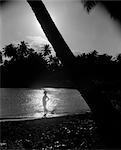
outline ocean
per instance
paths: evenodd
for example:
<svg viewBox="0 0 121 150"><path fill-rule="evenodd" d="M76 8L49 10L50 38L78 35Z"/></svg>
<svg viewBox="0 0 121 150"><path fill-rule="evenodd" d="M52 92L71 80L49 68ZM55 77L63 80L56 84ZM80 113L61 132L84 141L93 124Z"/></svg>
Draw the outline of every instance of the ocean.
<svg viewBox="0 0 121 150"><path fill-rule="evenodd" d="M44 94L43 93L43 89L36 89L18 88L1 88L0 91L0 120L8 120L34 118L39 118L43 117L44 112L43 111L42 98ZM47 111L48 109L47 117L55 117L65 115L77 114L84 113L90 110L87 104L79 92L75 89L54 88L44 88L47 92L47 96L49 97L49 101L47 103Z"/></svg>

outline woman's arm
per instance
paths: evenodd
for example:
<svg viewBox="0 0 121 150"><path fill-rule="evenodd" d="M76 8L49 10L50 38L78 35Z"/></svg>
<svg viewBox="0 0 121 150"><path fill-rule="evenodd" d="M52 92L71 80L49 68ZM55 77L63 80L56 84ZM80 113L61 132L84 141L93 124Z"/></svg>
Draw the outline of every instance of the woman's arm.
<svg viewBox="0 0 121 150"><path fill-rule="evenodd" d="M47 97L46 95L47 100L46 101L50 100L49 99L48 95Z"/></svg>

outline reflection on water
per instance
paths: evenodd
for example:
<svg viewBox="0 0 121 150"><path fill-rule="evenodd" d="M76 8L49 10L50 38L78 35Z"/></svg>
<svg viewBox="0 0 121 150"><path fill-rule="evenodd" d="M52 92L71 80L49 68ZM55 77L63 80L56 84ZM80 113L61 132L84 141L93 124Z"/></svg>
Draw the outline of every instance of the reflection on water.
<svg viewBox="0 0 121 150"><path fill-rule="evenodd" d="M40 119L43 115L43 107L42 103L43 91L42 89L18 89L13 89L4 88L0 89L1 96L0 97L1 108L0 115L1 118L8 118L27 117L40 117ZM80 113L89 110L89 108L86 103L77 90L71 89L51 88L45 88L47 92L48 98L49 96L49 100L47 103L48 115L46 116L55 116L67 114Z"/></svg>

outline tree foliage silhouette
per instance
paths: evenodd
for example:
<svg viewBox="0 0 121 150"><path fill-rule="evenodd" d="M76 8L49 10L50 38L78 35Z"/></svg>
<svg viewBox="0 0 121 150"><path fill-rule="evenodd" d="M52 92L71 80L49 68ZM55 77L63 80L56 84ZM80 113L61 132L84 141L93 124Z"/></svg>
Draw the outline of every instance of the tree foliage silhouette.
<svg viewBox="0 0 121 150"><path fill-rule="evenodd" d="M21 42L16 46L12 44L6 45L4 49L3 47L3 51L1 54L1 59L4 57L5 60L1 67L2 85L4 87L24 87L31 86L36 81L43 78L45 75L46 77L48 72L52 72L52 70L56 70L54 68L56 64L58 67L59 63L55 60L58 59L56 56L52 56L51 51L51 49L49 45L45 45L40 52L35 51L34 49L29 46L29 44L24 41ZM8 59L5 58L10 58Z"/></svg>
<svg viewBox="0 0 121 150"><path fill-rule="evenodd" d="M0 64L2 64L3 63L2 52L0 50Z"/></svg>
<svg viewBox="0 0 121 150"><path fill-rule="evenodd" d="M12 56L12 59L16 59L17 57L17 48L12 44L10 44L6 46L3 50L5 57L7 57L11 58Z"/></svg>
<svg viewBox="0 0 121 150"><path fill-rule="evenodd" d="M121 5L121 1L111 1L97 0L81 0L81 1L86 9L87 9L88 12L90 12L92 8L96 6L98 4L102 4L100 5L104 6L111 16L113 18L118 21L119 21L120 25L121 23L121 16L120 15L121 11L120 7Z"/></svg>

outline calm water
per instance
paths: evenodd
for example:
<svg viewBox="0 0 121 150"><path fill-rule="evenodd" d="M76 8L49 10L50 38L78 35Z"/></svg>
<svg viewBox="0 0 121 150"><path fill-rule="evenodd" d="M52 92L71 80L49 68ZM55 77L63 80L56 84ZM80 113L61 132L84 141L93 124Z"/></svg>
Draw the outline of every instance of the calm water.
<svg viewBox="0 0 121 150"><path fill-rule="evenodd" d="M39 89L34 89L36 90L21 88L22 89L16 88L11 89L9 88L3 88L1 89L0 90L0 118L15 118L32 117L36 117L38 118L43 116L43 108L42 104L43 90ZM47 102L48 116L56 116L70 114L79 113L83 113L89 110L89 108L84 100L78 91L73 89L69 89L53 88L44 88L47 90L48 94L47 94L50 100ZM51 114L51 111L55 109L54 114Z"/></svg>

